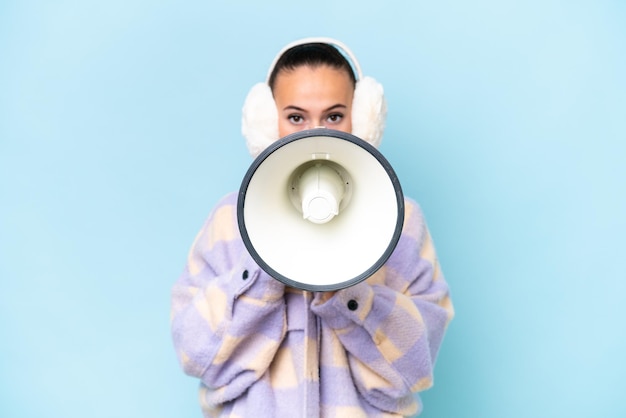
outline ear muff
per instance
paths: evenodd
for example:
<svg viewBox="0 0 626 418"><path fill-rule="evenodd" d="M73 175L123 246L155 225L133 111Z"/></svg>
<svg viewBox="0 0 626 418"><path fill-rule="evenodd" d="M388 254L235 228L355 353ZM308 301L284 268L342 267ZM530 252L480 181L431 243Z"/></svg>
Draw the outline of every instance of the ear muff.
<svg viewBox="0 0 626 418"><path fill-rule="evenodd" d="M355 90L352 107L352 134L364 140L378 149L383 135L387 112L387 108L382 85L370 77L364 77L358 80Z"/></svg>
<svg viewBox="0 0 626 418"><path fill-rule="evenodd" d="M258 83L251 88L246 98L242 111L242 133L246 140L247 147L251 155L255 158L266 148L279 138L278 127L278 115L275 102L270 88L267 83Z"/></svg>
<svg viewBox="0 0 626 418"><path fill-rule="evenodd" d="M363 77L359 64L352 52L341 42L328 38L306 38L286 45L278 54L271 65L265 82L255 84L246 97L242 111L242 133L245 138L249 152L255 158L266 148L278 139L278 115L275 102L270 88L267 81L277 62L284 53L292 47L311 43L324 43L332 45L348 57L357 78L352 107L352 134L366 141L376 147L380 146L386 121L387 108L382 85L370 77Z"/></svg>

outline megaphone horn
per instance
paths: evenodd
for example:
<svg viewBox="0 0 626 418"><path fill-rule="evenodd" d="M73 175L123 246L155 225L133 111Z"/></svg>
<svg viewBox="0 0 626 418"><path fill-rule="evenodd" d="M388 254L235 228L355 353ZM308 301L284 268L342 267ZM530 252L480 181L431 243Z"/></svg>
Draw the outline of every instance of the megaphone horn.
<svg viewBox="0 0 626 418"><path fill-rule="evenodd" d="M289 286L310 291L331 291L355 285L373 274L387 261L399 240L404 219L404 198L400 184L390 164L375 147L351 134L324 128L299 131L287 136L270 145L251 164L240 187L237 205L238 226L245 246L258 265L271 276Z"/></svg>

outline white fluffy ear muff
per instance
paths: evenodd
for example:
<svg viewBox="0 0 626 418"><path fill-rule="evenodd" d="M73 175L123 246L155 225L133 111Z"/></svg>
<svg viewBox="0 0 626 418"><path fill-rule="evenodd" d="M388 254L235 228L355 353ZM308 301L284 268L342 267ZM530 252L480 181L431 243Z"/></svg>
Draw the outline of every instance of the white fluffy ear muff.
<svg viewBox="0 0 626 418"><path fill-rule="evenodd" d="M357 83L354 94L352 106L352 134L368 142L378 149L383 135L387 112L387 106L382 85L370 77L363 77Z"/></svg>
<svg viewBox="0 0 626 418"><path fill-rule="evenodd" d="M246 140L247 147L251 155L255 158L266 148L279 138L278 127L278 114L271 90L267 83L258 83L251 88L246 98L242 111L242 133Z"/></svg>
<svg viewBox="0 0 626 418"><path fill-rule="evenodd" d="M270 68L265 82L255 84L246 97L242 111L242 133L245 138L249 152L255 158L266 148L278 139L278 114L271 90L268 84L269 78L277 62L284 53L293 47L310 43L324 43L334 46L348 58L353 68L357 79L352 106L352 134L378 147L382 139L387 112L387 108L382 85L370 77L363 77L359 64L354 55L342 42L329 38L318 37L314 38L307 38L293 42L284 47L275 58Z"/></svg>

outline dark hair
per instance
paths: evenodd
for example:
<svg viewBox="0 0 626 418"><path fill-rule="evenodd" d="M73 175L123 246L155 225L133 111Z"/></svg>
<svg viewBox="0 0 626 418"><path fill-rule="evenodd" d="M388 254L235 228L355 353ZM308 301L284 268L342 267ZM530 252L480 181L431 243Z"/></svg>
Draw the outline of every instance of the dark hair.
<svg viewBox="0 0 626 418"><path fill-rule="evenodd" d="M268 83L273 92L277 76L282 70L290 71L302 66L308 66L314 68L322 66L328 66L340 70L345 70L351 79L354 85L356 85L356 78L350 62L332 45L324 43L307 43L309 44L298 45L285 51L277 61L269 77Z"/></svg>

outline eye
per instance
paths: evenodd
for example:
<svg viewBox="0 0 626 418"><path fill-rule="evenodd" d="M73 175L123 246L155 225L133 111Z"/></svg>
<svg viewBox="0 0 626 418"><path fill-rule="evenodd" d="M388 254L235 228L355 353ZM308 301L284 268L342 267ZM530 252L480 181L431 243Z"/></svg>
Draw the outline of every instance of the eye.
<svg viewBox="0 0 626 418"><path fill-rule="evenodd" d="M304 119L302 115L298 114L291 114L286 118L293 124L298 125L303 123L304 121Z"/></svg>
<svg viewBox="0 0 626 418"><path fill-rule="evenodd" d="M343 114L339 113L333 113L329 115L328 114L327 121L331 124L335 124L340 123L343 119Z"/></svg>

